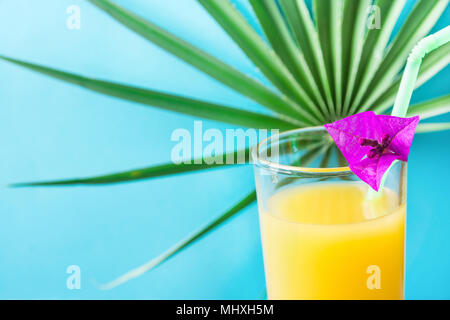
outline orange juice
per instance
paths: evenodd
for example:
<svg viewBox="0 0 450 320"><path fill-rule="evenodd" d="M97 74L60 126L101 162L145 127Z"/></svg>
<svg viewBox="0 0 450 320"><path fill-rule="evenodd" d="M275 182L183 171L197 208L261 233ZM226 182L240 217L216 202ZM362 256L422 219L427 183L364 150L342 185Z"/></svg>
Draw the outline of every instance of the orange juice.
<svg viewBox="0 0 450 320"><path fill-rule="evenodd" d="M403 299L404 264L405 206L401 205L397 194L385 187L380 196L372 200L367 199L368 186L358 182L350 183L323 183L314 185L290 187L274 194L268 201L266 209L260 212L261 228L268 299Z"/></svg>

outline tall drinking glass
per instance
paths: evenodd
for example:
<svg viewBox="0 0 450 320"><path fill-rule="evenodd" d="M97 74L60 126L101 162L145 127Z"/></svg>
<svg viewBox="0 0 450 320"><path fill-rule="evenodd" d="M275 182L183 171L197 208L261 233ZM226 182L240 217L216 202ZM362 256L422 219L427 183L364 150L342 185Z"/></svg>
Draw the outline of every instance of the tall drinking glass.
<svg viewBox="0 0 450 320"><path fill-rule="evenodd" d="M349 170L340 153L323 127L317 127L289 131L262 141L252 152L254 164L268 299L404 299L404 256L406 201L406 164L398 161L389 171L382 190L376 193Z"/></svg>

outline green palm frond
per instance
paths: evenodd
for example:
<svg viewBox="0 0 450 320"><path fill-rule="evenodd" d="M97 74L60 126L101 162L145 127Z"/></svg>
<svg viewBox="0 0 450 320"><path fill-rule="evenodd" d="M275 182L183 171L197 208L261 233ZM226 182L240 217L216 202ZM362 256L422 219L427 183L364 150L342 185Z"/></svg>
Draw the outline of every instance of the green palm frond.
<svg viewBox="0 0 450 320"><path fill-rule="evenodd" d="M447 6L448 1L434 0L419 0L397 34L382 61L365 94L362 99L363 103L356 101L355 105L355 110L363 111L368 109L390 85L392 81L402 69L408 56L412 49L431 29L437 21Z"/></svg>
<svg viewBox="0 0 450 320"><path fill-rule="evenodd" d="M342 35L340 26L342 26L344 0L326 1L328 0L313 0L313 6L316 26L325 66L328 76L329 84L334 95L335 114L341 117L342 113Z"/></svg>
<svg viewBox="0 0 450 320"><path fill-rule="evenodd" d="M419 115L421 120L428 118L436 116L450 112L450 95L446 95L441 97L421 103L411 106L408 110L407 116L412 116Z"/></svg>
<svg viewBox="0 0 450 320"><path fill-rule="evenodd" d="M256 191L254 190L224 213L213 221L192 234L188 236L159 256L136 268L108 283L102 286L103 289L110 289L139 276L155 268L189 246L190 245L210 232L220 226L231 218L256 201Z"/></svg>
<svg viewBox="0 0 450 320"><path fill-rule="evenodd" d="M330 84L327 72L325 68L325 64L320 45L317 31L312 20L304 0L294 1L296 0L281 0L280 2L291 28L293 34L299 47L307 62L315 81L318 85L321 93L327 104L328 108L328 113L332 118L328 118L328 121L332 120L336 117L334 103ZM273 1L267 0L265 1L273 4Z"/></svg>
<svg viewBox="0 0 450 320"><path fill-rule="evenodd" d="M329 152L331 148L331 143L327 143L323 141L320 141L309 146L305 151L299 158L297 161L293 161L292 165L303 166L301 167L306 167L319 158L323 153L324 155L321 162L327 161L328 163L330 157ZM278 189L302 179L301 177L284 177L275 185L275 189Z"/></svg>
<svg viewBox="0 0 450 320"><path fill-rule="evenodd" d="M298 101L300 105L306 107L309 112L299 106L296 107L295 111L301 117L310 123L314 123L320 120L312 118L311 114L315 107L314 103L296 81L278 56L266 44L233 6L228 1L216 0L199 0L199 1L247 55L270 81L283 93L294 101Z"/></svg>
<svg viewBox="0 0 450 320"><path fill-rule="evenodd" d="M362 54L356 79L358 85L355 89L355 94L350 109L350 113L358 107L364 94L368 88L371 80L374 76L383 59L383 54L396 22L407 0L390 1L392 0L377 0L376 5L379 9L379 13L381 16L380 29L375 28L368 31Z"/></svg>
<svg viewBox="0 0 450 320"><path fill-rule="evenodd" d="M270 129L274 128L288 130L294 128L296 121L290 121L285 117L273 117L258 113L251 112L185 97L150 90L122 84L89 78L74 74L2 56L0 58L34 71L69 83L74 84L89 90L141 104L159 108L206 119L229 123L236 125L245 127Z"/></svg>
<svg viewBox="0 0 450 320"><path fill-rule="evenodd" d="M245 149L234 152L203 159L192 159L187 163L176 164L171 162L169 163L121 172L93 177L61 180L53 181L31 182L12 184L11 187L28 187L30 186L39 187L86 185L99 185L132 182L148 179L168 176L178 174L187 173L204 170L231 166L226 162L232 162L234 166L235 161L241 154L247 164L250 156L250 149ZM221 161L216 161L221 158ZM234 159L232 161L228 159Z"/></svg>
<svg viewBox="0 0 450 320"><path fill-rule="evenodd" d="M445 122L447 123L427 123L419 124L416 130L417 133L428 133L432 132L441 131L450 130L450 122Z"/></svg>
<svg viewBox="0 0 450 320"><path fill-rule="evenodd" d="M437 49L429 54L425 57L421 66L416 85L416 89L430 79L440 71L446 67L450 62L450 43ZM370 109L378 113L383 113L392 106L395 100L396 94L400 86L401 77L399 75L397 78L385 92L381 96L377 101L373 103Z"/></svg>
<svg viewBox="0 0 450 320"><path fill-rule="evenodd" d="M327 113L327 107L320 93L316 82L310 80L313 79L312 73L300 49L296 44L285 21L274 2L264 1L266 2L256 1L251 1L250 3L261 24L265 34L274 51L281 59L294 76L296 80L304 89L307 94L315 103L316 108L313 109L314 114L324 121Z"/></svg>
<svg viewBox="0 0 450 320"><path fill-rule="evenodd" d="M393 103L400 83L400 74L409 53L416 43L428 34L447 6L448 0L419 0L389 45L389 40L406 0L378 0L374 2L381 14L381 28L367 29L367 21L373 0L313 0L312 16L304 0L248 0L260 24L257 29L245 19L229 0L197 0L262 73L271 85L266 85L149 21L109 0L87 0L122 25L216 80L268 109L269 115L242 110L236 107L204 101L188 97L88 77L4 56L0 59L59 80L99 93L144 105L201 118L244 127L287 130L300 127L319 125L365 110L373 110L378 113L386 113ZM36 186L100 185L136 181L221 167L226 164L210 164L209 158L198 164L177 164L170 163L95 177L16 184L15 187ZM105 288L111 288L138 276L158 266L230 219L256 199L253 191L223 214L155 259L111 282ZM450 63L450 43L425 56L416 86L422 85ZM314 141L306 145L308 150L297 160L304 165L320 158L323 166L335 155L341 167L347 165L340 152L325 141ZM419 114L423 119L450 112L450 95L445 96L411 106L409 115ZM426 123L419 125L417 131L422 133L450 129L450 123ZM260 35L260 27L266 38Z"/></svg>
<svg viewBox="0 0 450 320"><path fill-rule="evenodd" d="M342 38L343 50L342 54L343 64L343 84L344 84L342 93L343 101L343 114L350 114L349 108L358 70L360 63L364 44L364 40L369 9L371 2L370 0L361 0L359 1L346 1L344 7L342 34Z"/></svg>

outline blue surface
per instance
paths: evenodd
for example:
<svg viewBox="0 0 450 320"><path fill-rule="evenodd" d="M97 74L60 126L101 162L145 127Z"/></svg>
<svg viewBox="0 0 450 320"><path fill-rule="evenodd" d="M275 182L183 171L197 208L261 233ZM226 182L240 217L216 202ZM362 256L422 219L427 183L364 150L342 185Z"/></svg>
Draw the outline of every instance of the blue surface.
<svg viewBox="0 0 450 320"><path fill-rule="evenodd" d="M145 107L100 95L41 76L4 62L0 62L0 244L0 298L49 299L57 298L72 299L85 298L148 299L234 299L259 298L264 282L256 207L252 207L156 270L111 291L99 291L94 282L106 282L154 257L203 224L212 220L253 188L253 172L249 167L225 169L127 184L101 187L10 189L5 185L16 182L87 176L119 171L169 161L174 142L169 141L172 131L177 128L192 129L194 118ZM83 74L191 96L253 110L261 110L255 103L237 94L129 31L85 1L66 0L26 1L28 0L0 1L0 53ZM449 180L450 132L419 135L414 142L409 166L407 242L407 298L450 298L450 237L448 233L450 222ZM260 77L254 67L219 27L195 1L167 1L123 0L117 2L253 76ZM415 101L449 93L450 71L448 67L414 94ZM77 3L81 8L81 30L66 29L66 7ZM70 265L80 265L82 275L81 290L68 290L66 268ZM450 21L448 8L434 30L445 27ZM203 126L225 130L226 125L206 120ZM435 120L450 121L447 115Z"/></svg>

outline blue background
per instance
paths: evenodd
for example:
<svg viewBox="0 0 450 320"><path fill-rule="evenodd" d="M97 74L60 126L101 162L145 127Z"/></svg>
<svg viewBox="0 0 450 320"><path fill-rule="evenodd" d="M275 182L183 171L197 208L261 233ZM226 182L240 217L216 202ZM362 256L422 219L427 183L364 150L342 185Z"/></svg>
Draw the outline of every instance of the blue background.
<svg viewBox="0 0 450 320"><path fill-rule="evenodd" d="M119 185L95 187L12 189L6 187L8 183L88 176L120 171L169 161L171 150L175 143L170 141L171 132L179 127L192 130L194 118L146 107L93 93L31 72L4 62L0 64L0 298L47 299L113 298L120 299L246 299L259 298L264 287L264 279L256 207L252 206L217 230L155 270L110 291L99 291L94 282L106 282L154 257L197 228L215 218L253 188L253 173L250 167L232 168ZM70 0L0 1L0 53L22 59L87 75L185 95L253 110L261 110L255 103L239 95L131 32L85 1ZM406 282L406 298L450 298L450 250L449 148L450 132L418 135L415 139L409 165ZM251 75L260 78L256 69L198 3L192 0L117 0L120 4ZM449 93L449 67L415 92L414 102ZM82 290L68 290L66 268L73 264L81 266ZM77 3L81 9L81 30L68 30L66 7ZM450 12L448 8L433 31L445 27L450 22ZM204 121L204 129L230 127L213 121ZM415 1L408 1L401 21ZM450 117L446 115L432 120L449 121Z"/></svg>

